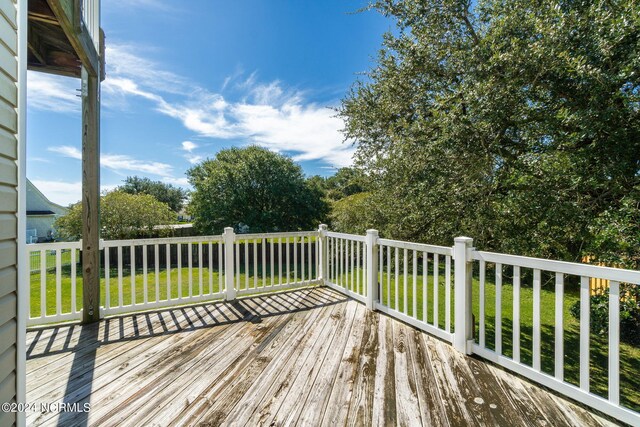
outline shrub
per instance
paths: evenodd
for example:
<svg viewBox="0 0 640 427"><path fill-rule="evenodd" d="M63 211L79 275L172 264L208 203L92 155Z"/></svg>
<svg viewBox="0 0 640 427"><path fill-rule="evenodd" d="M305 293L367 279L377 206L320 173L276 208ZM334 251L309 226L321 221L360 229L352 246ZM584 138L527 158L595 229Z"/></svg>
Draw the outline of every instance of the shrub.
<svg viewBox="0 0 640 427"><path fill-rule="evenodd" d="M632 344L640 344L640 287L633 285L621 285L620 294L620 340ZM609 288L603 292L591 296L590 301L590 325L591 331L601 336L607 336L609 324ZM576 319L580 319L580 301L576 301L570 308L570 312Z"/></svg>

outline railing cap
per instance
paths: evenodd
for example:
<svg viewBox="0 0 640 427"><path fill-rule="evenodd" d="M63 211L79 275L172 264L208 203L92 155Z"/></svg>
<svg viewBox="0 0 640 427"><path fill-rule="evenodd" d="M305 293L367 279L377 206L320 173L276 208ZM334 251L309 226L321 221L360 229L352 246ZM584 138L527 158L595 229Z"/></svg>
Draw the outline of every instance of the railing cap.
<svg viewBox="0 0 640 427"><path fill-rule="evenodd" d="M454 242L457 243L468 243L472 244L473 240L474 239L469 237L463 236L458 237L454 238Z"/></svg>

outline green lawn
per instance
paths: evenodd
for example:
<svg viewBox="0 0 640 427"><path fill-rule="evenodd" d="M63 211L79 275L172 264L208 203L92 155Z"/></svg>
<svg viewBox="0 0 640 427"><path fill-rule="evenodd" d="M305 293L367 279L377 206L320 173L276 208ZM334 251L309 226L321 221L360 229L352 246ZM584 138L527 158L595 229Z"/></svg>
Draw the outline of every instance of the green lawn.
<svg viewBox="0 0 640 427"><path fill-rule="evenodd" d="M30 271L39 271L41 264L41 255L40 251L34 251L30 253ZM45 251L46 263L47 269L55 268L56 264L56 258L55 251L47 250ZM61 253L61 265L66 266L70 265L71 261L71 250L62 250ZM79 262L79 255L77 259Z"/></svg>
<svg viewBox="0 0 640 427"><path fill-rule="evenodd" d="M565 285L564 312L565 380L578 386L579 372L579 322L569 312L570 305L579 300L579 286L568 281ZM640 349L622 342L620 349L621 373L621 403L637 412L640 408ZM555 325L555 295L553 283L543 281L541 296L541 340L542 370L551 375L554 371ZM533 293L530 278L523 276L520 301L521 333L520 340L521 362L530 365L532 360ZM591 333L591 391L603 397L607 396L607 338ZM386 270L382 276L381 297L384 303L397 310L404 311L405 295L407 302L407 313L413 317L414 287L413 275L409 275L406 290L402 273L398 282L398 305L395 304L396 294L395 273L389 282ZM513 288L506 275L502 289L502 346L504 355L511 358L513 349L512 338ZM494 350L495 328L495 287L492 277L488 276L485 285L485 312L486 346ZM445 283L444 266L442 262L440 266L438 293L438 324L442 329L445 325ZM62 312L69 311L71 304L71 288L70 267L65 267L62 276ZM31 274L31 312L34 316L40 313L40 274ZM47 273L47 314L55 314L55 274ZM433 268L430 263L427 284L427 323L433 323ZM416 318L425 320L422 301L423 295L423 277L421 273L416 276ZM479 280L474 276L473 285L473 306L476 340L479 332ZM131 276L128 270L123 272L123 305L131 304ZM116 270L111 270L109 292L113 307L118 304L118 282ZM137 302L144 301L143 272L138 269L135 276L135 297ZM156 297L156 274L149 268L147 299L152 302ZM240 275L240 289L245 289L247 276L250 289L254 284L253 266L251 265L246 273L242 267ZM167 272L163 268L158 275L160 299L167 299ZM172 298L178 298L178 269L172 267L170 277L170 293ZM187 267L180 270L183 295L188 295L189 272ZM82 277L78 266L76 302L78 308L82 307ZM356 269L349 277L350 282L356 283L359 274L360 289L358 293L363 293L364 279L362 270ZM192 294L199 294L199 269L192 268ZM218 272L214 269L211 279L213 293L221 291ZM453 275L451 281L451 330L454 331ZM209 271L205 268L202 272L205 293L209 291ZM103 272L101 280L101 301L105 301L106 286ZM260 265L258 268L257 284L262 287L263 277ZM294 270L291 264L289 271L290 282L294 280ZM267 285L271 284L271 273L267 265ZM342 274L336 282L346 283L347 276ZM274 278L277 284L279 273L276 267ZM281 273L285 282L286 270ZM298 280L302 268L298 266Z"/></svg>
<svg viewBox="0 0 640 427"><path fill-rule="evenodd" d="M172 299L176 299L181 292L183 297L189 296L189 268L171 268L169 275L164 266L156 277L154 268L150 267L147 276L147 301L156 301L156 278L158 282L159 300L165 300L169 291ZM136 269L134 282L129 269L123 268L122 279L122 305L128 305L132 303L132 297L135 293L135 303L142 303L145 297L144 286L144 277L142 269ZM70 265L62 268L61 281L61 313L71 312L72 291L71 286L72 281ZM203 291L206 295L211 290L213 294L224 291L224 284L216 268L210 273L208 268L202 268ZM30 312L32 316L39 316L41 312L41 273L32 273L31 277ZM248 274L241 268L239 277L236 281L239 285L240 290L250 289L256 286L263 287L263 273L259 265L257 278L253 270L253 265L249 265ZM56 311L56 274L50 270L46 273L46 315L53 315ZM116 269L110 269L108 285L111 306L119 306L118 293L118 274ZM200 295L200 270L195 266L191 272L191 287L192 295ZM76 306L79 310L82 306L82 276L79 264L76 273ZM289 282L302 281L302 266L298 264L296 272L293 265L289 265ZM101 292L100 300L103 305L106 300L107 282L103 269L100 282ZM278 284L280 275L286 284L287 271L285 265L281 273L275 264L273 273L274 283ZM266 266L266 286L271 285L271 275L270 266ZM309 280L308 264L304 265L305 280ZM312 277L315 277L315 267L312 265ZM169 287L166 283L169 276ZM178 280L179 271L181 281Z"/></svg>

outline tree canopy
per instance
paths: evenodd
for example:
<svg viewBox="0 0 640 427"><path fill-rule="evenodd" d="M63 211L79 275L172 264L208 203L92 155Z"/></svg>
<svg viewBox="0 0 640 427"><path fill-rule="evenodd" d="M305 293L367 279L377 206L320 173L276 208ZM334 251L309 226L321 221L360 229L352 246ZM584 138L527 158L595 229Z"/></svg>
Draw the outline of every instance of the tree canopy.
<svg viewBox="0 0 640 427"><path fill-rule="evenodd" d="M129 194L122 191L112 191L101 197L100 206L100 237L106 239L123 239L159 236L169 234L171 230L155 227L161 225L166 225L175 222L175 214L168 205L147 194ZM68 212L56 220L54 227L61 238L73 240L80 239L82 234L82 203L76 203L70 207Z"/></svg>
<svg viewBox="0 0 640 427"><path fill-rule="evenodd" d="M123 185L116 188L128 194L148 194L156 198L157 200L166 204L175 212L179 212L182 208L185 201L188 195L187 191L179 187L159 181L153 181L148 178L143 178L135 176L125 178Z"/></svg>
<svg viewBox="0 0 640 427"><path fill-rule="evenodd" d="M194 225L200 233L221 233L224 227L233 227L239 230L257 232L306 230L315 229L328 212L328 206L322 199L322 193L316 188L308 184L299 165L295 164L290 158L257 146L250 146L246 148L232 148L219 151L215 158L206 160L190 169L187 174L194 189L188 211L194 216Z"/></svg>
<svg viewBox="0 0 640 427"><path fill-rule="evenodd" d="M365 177L362 172L358 169L350 167L344 167L338 169L335 174L325 178L318 175L313 176L307 179L310 185L322 191L327 199L332 201L336 201L341 199L364 191L365 187Z"/></svg>
<svg viewBox="0 0 640 427"><path fill-rule="evenodd" d="M481 0L476 2L452 0L380 0L371 6L397 22L397 31L386 34L375 66L352 88L339 110L346 123L344 135L357 141L356 163L371 183L371 199L381 212L374 225L390 236L449 245L455 235L472 235L479 247L521 254L575 259L604 246L611 248L611 232L628 242L636 242L638 229L628 222L638 218L629 207L637 205L640 180L640 9L635 1ZM624 257L639 259L638 246Z"/></svg>

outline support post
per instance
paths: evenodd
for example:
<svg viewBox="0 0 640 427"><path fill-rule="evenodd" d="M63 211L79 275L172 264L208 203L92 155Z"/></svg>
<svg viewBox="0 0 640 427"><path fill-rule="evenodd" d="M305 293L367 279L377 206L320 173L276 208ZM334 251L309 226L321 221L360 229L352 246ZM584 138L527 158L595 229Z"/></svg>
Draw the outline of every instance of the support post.
<svg viewBox="0 0 640 427"><path fill-rule="evenodd" d="M327 271L327 267L326 238L326 234L329 227L325 224L320 224L318 230L319 234L318 257L318 263L317 270L318 268L318 273L317 277L321 284L325 284L325 272Z"/></svg>
<svg viewBox="0 0 640 427"><path fill-rule="evenodd" d="M470 345L473 340L472 288L472 261L469 253L472 248L473 239L468 237L458 237L454 239L453 255L454 255L455 278L454 285L455 317L454 348L458 351L467 354L471 353Z"/></svg>
<svg viewBox="0 0 640 427"><path fill-rule="evenodd" d="M366 284L367 288L366 303L368 310L375 310L375 303L379 301L378 270L378 240L379 234L377 230L372 229L367 230L365 244L366 242Z"/></svg>
<svg viewBox="0 0 640 427"><path fill-rule="evenodd" d="M225 301L232 301L236 299L236 289L234 288L235 276L234 278L235 271L234 256L235 234L233 228L227 226L224 230L223 237L225 257Z"/></svg>
<svg viewBox="0 0 640 427"><path fill-rule="evenodd" d="M100 292L99 212L100 190L100 94L99 86L100 82L98 76L92 74L83 66L81 71L82 81L82 210L83 214L82 237L82 266L83 288L83 323L91 323L99 320Z"/></svg>

